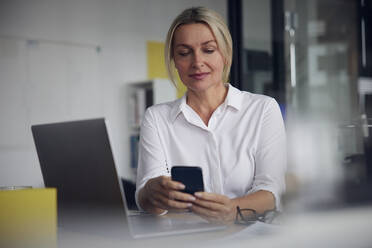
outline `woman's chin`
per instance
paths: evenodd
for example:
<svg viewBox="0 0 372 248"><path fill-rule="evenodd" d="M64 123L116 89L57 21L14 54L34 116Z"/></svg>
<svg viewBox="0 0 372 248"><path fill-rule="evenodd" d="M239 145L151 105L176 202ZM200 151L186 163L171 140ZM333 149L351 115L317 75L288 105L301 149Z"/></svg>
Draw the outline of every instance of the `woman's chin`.
<svg viewBox="0 0 372 248"><path fill-rule="evenodd" d="M215 88L216 84L212 84L204 81L205 82L197 81L199 82L194 82L187 85L184 86L186 86L188 90L190 90L194 92L204 92L211 89Z"/></svg>

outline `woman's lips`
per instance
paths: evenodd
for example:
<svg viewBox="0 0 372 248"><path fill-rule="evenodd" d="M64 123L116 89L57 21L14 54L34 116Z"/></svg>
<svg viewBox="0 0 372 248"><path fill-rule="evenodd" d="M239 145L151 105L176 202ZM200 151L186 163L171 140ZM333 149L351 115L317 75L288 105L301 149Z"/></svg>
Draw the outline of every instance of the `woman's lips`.
<svg viewBox="0 0 372 248"><path fill-rule="evenodd" d="M195 73L193 74L192 74L189 76L196 80L201 80L208 76L209 73Z"/></svg>

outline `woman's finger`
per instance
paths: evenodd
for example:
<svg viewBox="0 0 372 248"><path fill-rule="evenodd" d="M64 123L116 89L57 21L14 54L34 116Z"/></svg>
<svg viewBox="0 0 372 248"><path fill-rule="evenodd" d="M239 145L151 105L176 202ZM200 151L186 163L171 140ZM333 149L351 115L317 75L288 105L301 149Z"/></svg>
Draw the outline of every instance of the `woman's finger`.
<svg viewBox="0 0 372 248"><path fill-rule="evenodd" d="M190 202L193 202L196 198L192 195L181 192L179 190L184 188L185 186L179 182L173 181L169 177L165 176L161 176L150 180L147 186L148 194L151 199L152 204L160 208L169 210L172 209L186 209L191 207Z"/></svg>
<svg viewBox="0 0 372 248"><path fill-rule="evenodd" d="M191 207L192 205L191 203L187 202L176 201L168 198L169 197L165 197L161 195L160 195L158 199L162 202L163 205L167 206L167 209L173 209L171 208L178 209L186 209Z"/></svg>
<svg viewBox="0 0 372 248"><path fill-rule="evenodd" d="M179 191L175 191L173 190L168 192L168 197L169 199L173 199L181 201L190 202L194 202L196 199L193 195L185 193Z"/></svg>
<svg viewBox="0 0 372 248"><path fill-rule="evenodd" d="M223 195L216 194L207 192L196 192L194 195L198 198L204 200L218 203L223 204L227 204L230 199L227 197Z"/></svg>
<svg viewBox="0 0 372 248"><path fill-rule="evenodd" d="M179 190L183 190L185 187L186 186L181 183L176 181L172 181L170 178L170 177L163 176L160 183L162 187L166 189Z"/></svg>
<svg viewBox="0 0 372 248"><path fill-rule="evenodd" d="M154 206L161 209L166 210L168 210L168 207L162 203L162 202L158 200L153 198L152 200L151 198L151 202L153 205Z"/></svg>
<svg viewBox="0 0 372 248"><path fill-rule="evenodd" d="M196 198L192 195L173 190L167 190L161 187L159 188L154 190L152 194L153 197L162 197L162 202L164 202L164 204L167 199L171 200L174 200L184 202L191 202L195 201Z"/></svg>
<svg viewBox="0 0 372 248"><path fill-rule="evenodd" d="M196 199L194 202L195 205L205 208L210 210L219 212L228 211L228 207L223 204L210 201L200 200L202 199Z"/></svg>
<svg viewBox="0 0 372 248"><path fill-rule="evenodd" d="M210 219L211 218L215 219L219 217L219 212L210 210L199 206L194 204L193 204L191 208L192 211L197 214L201 216L203 216Z"/></svg>
<svg viewBox="0 0 372 248"><path fill-rule="evenodd" d="M149 191L151 196L160 194L166 197L169 197L169 192L171 191L168 187L168 181L170 181L170 177L162 176L152 179L149 180L149 184L147 185L148 184L144 185L147 186L147 190Z"/></svg>

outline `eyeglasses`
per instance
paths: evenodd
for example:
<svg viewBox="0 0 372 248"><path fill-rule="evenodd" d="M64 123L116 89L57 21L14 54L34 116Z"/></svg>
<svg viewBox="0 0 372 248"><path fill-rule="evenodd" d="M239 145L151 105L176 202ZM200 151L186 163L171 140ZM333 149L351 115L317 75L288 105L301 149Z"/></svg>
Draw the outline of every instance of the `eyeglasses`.
<svg viewBox="0 0 372 248"><path fill-rule="evenodd" d="M280 212L279 212L275 210L268 210L262 213L263 214L259 214L253 209L242 209L241 210L239 206L237 206L237 212L235 220L235 224L248 225L254 224L254 223L258 221L270 224L275 224L274 221L276 217L280 215Z"/></svg>

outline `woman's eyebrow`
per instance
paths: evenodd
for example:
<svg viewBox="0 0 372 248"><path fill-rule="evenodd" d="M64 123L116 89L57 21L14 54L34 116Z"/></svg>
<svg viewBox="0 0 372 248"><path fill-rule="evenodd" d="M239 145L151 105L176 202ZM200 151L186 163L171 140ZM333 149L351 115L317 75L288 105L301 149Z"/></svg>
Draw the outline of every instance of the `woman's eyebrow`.
<svg viewBox="0 0 372 248"><path fill-rule="evenodd" d="M182 44L177 44L176 47L182 46L188 48L192 48L192 46L189 46L191 45L180 43ZM202 43L202 45L204 45L208 44L212 42L216 43L216 41L214 40L209 40Z"/></svg>
<svg viewBox="0 0 372 248"><path fill-rule="evenodd" d="M182 46L183 47L190 48L192 47L186 44L177 44L176 47Z"/></svg>
<svg viewBox="0 0 372 248"><path fill-rule="evenodd" d="M205 45L212 42L217 43L215 40L208 40L210 41L203 42L202 45Z"/></svg>

